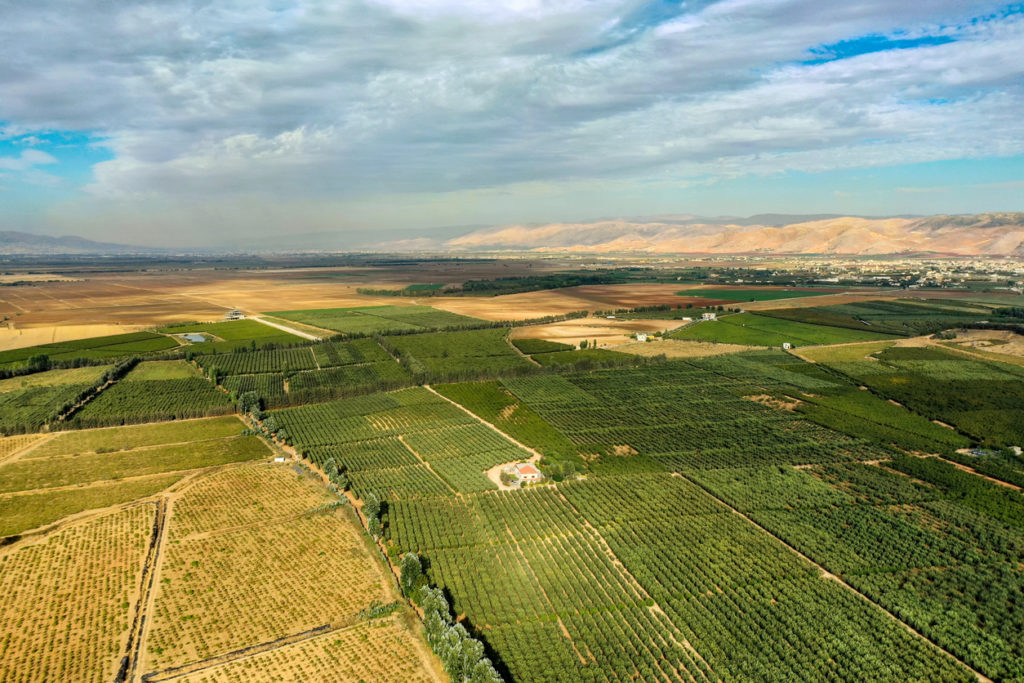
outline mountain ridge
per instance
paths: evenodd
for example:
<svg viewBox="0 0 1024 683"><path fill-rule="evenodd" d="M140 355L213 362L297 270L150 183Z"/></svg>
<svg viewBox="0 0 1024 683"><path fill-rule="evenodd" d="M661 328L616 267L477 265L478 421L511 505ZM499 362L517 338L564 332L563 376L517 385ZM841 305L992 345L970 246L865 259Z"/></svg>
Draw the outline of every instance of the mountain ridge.
<svg viewBox="0 0 1024 683"><path fill-rule="evenodd" d="M714 219L658 220L653 218L604 220L582 223L514 224L483 229L446 241L445 247L452 250L520 250L577 253L607 253L630 252L656 254L679 253L887 255L894 254L927 253L955 256L1024 256L1024 212L993 213L982 214L882 217L866 217L820 214L810 216L767 214L718 222Z"/></svg>

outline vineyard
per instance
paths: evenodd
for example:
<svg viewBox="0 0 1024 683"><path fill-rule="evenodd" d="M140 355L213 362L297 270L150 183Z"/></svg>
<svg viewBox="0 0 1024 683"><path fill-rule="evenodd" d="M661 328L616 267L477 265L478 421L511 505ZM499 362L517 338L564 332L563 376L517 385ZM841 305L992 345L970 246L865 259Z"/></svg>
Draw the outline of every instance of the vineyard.
<svg viewBox="0 0 1024 683"><path fill-rule="evenodd" d="M328 680L338 683L358 683L368 681L401 681L405 683L430 683L439 679L431 673L416 646L416 635L395 616L358 624L352 627L283 647L198 674L178 679L184 683L249 683L255 681L313 681Z"/></svg>
<svg viewBox="0 0 1024 683"><path fill-rule="evenodd" d="M382 568L369 557L363 536L354 523L351 511L337 507L337 498L330 496L310 478L302 478L289 467L266 465L212 475L186 488L172 509L171 526L172 542L167 546L146 647L148 669L159 671L327 625L351 625L372 602L389 597Z"/></svg>
<svg viewBox="0 0 1024 683"><path fill-rule="evenodd" d="M280 411L273 414L275 421L301 452L321 467L331 467L348 475L354 491L362 497L372 492L381 499L396 500L463 492L467 493L498 488L482 474L495 465L527 459L532 455L493 430L481 424L443 399L423 389L412 389L401 392L341 402L319 404Z"/></svg>
<svg viewBox="0 0 1024 683"><path fill-rule="evenodd" d="M235 416L230 416L191 421L119 427L86 431L70 431L58 433L30 453L30 457L43 457L55 455L70 455L105 451L124 450L143 447L220 438L240 434L245 425Z"/></svg>
<svg viewBox="0 0 1024 683"><path fill-rule="evenodd" d="M154 509L152 505L132 507L72 526L50 536L40 543L21 547L0 554L0 611L6 615L0 623L0 681L34 683L43 680L106 683L115 679L122 653L122 637L129 625L129 600L138 583L142 557L153 521Z"/></svg>
<svg viewBox="0 0 1024 683"><path fill-rule="evenodd" d="M844 343L888 339L889 335L874 331L865 330L863 325L858 329L815 324L797 320L783 319L750 313L722 316L719 320L696 323L685 327L670 336L675 339L681 339L761 346L779 346L787 342L796 346Z"/></svg>
<svg viewBox="0 0 1024 683"><path fill-rule="evenodd" d="M75 428L90 428L166 420L179 420L231 413L234 409L227 395L202 378L193 377L187 379L122 381L103 391L74 415L69 424Z"/></svg>

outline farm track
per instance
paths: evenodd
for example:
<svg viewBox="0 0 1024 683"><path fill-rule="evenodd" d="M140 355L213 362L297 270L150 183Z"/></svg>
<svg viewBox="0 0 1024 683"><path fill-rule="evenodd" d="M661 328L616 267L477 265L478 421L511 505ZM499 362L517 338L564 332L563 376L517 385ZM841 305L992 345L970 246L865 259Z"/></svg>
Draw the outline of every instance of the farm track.
<svg viewBox="0 0 1024 683"><path fill-rule="evenodd" d="M403 435L399 435L398 439L407 450L411 453L436 477L457 497L461 497L461 493L454 489L446 480L441 477L434 471L429 462L423 459L421 455L406 442Z"/></svg>
<svg viewBox="0 0 1024 683"><path fill-rule="evenodd" d="M820 564L790 544L737 509L704 486L682 474L678 475L704 491L754 527L781 543L789 550L818 569L824 579L834 581L882 612L910 633L916 636L956 662L972 673L982 683L994 683L990 679L971 667L965 662L912 627L864 594L846 582L840 577L828 571Z"/></svg>
<svg viewBox="0 0 1024 683"><path fill-rule="evenodd" d="M0 465L10 463L18 460L24 456L27 453L35 449L41 445L53 439L55 435L54 433L43 438L38 439L22 448L9 454L6 458L0 459Z"/></svg>
<svg viewBox="0 0 1024 683"><path fill-rule="evenodd" d="M273 328L289 333L307 340L316 342L321 340L321 338L307 332L304 332L291 327L264 319L260 317L247 317L244 319L252 320Z"/></svg>
<svg viewBox="0 0 1024 683"><path fill-rule="evenodd" d="M125 651L115 683L123 683L134 679L141 653L142 632L151 598L156 568L165 536L168 504L166 497L161 496L155 503L156 509L151 537L143 566L138 598L133 610L133 615Z"/></svg>
<svg viewBox="0 0 1024 683"><path fill-rule="evenodd" d="M522 443L510 436L490 422L485 420L460 404L442 395L435 390L428 384L424 384L423 387L432 393L458 408L482 424L488 427L510 442L522 449L532 454L530 461L532 462L541 458L542 454L536 450Z"/></svg>
<svg viewBox="0 0 1024 683"><path fill-rule="evenodd" d="M327 634L359 626L358 622L339 628L331 628L331 624L325 624L299 633L286 636L267 642L243 648L227 653L157 672L152 672L144 675L140 678L141 683L155 683L173 680L219 666L224 665L269 651Z"/></svg>
<svg viewBox="0 0 1024 683"><path fill-rule="evenodd" d="M511 331L505 335L505 340L506 344L514 350L514 352L534 365L539 367L542 365L531 356L524 353L517 347L512 343L510 337Z"/></svg>

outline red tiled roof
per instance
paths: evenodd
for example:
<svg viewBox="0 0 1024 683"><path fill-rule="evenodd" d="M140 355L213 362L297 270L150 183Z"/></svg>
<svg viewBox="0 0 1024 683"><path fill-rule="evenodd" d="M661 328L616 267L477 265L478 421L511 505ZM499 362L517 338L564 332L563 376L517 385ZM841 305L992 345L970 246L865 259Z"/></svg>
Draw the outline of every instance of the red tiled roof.
<svg viewBox="0 0 1024 683"><path fill-rule="evenodd" d="M522 464L517 467L519 474L524 475L535 474L539 474L539 472L533 465L529 464Z"/></svg>

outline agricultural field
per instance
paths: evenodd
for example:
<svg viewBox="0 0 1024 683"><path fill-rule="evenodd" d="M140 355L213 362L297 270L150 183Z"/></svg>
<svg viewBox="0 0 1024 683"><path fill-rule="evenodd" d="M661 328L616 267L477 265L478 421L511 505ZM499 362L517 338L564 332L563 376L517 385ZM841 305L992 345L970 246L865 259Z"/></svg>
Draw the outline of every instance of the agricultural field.
<svg viewBox="0 0 1024 683"><path fill-rule="evenodd" d="M98 365L67 369L59 369L0 380L0 394L23 389L38 387L48 387L68 385L92 385L101 378L104 373L113 366L107 365Z"/></svg>
<svg viewBox="0 0 1024 683"><path fill-rule="evenodd" d="M529 459L533 455L443 398L424 389L412 389L385 396L392 400L378 402L360 399L293 408L273 413L275 420L287 433L297 449L322 468L331 467L348 474L354 491L362 497L372 493L381 499L394 500L496 489L496 484L485 476L484 472L500 464Z"/></svg>
<svg viewBox="0 0 1024 683"><path fill-rule="evenodd" d="M305 339L271 326L252 320L235 320L218 322L177 324L158 328L157 332L167 335L176 335L174 339L181 339L183 343L188 343L188 350L197 354L224 353L242 349L254 349L266 346L288 346L303 343ZM208 340L200 343L189 343L179 336L187 333L203 335Z"/></svg>
<svg viewBox="0 0 1024 683"><path fill-rule="evenodd" d="M124 381L139 381L172 380L201 377L201 372L194 366L182 360L173 360L171 361L145 361L140 363L124 377Z"/></svg>
<svg viewBox="0 0 1024 683"><path fill-rule="evenodd" d="M92 388L92 384L63 384L61 385L37 386L0 393L0 434L14 434L39 431L46 425L56 420L61 413L78 401L81 396Z"/></svg>
<svg viewBox="0 0 1024 683"><path fill-rule="evenodd" d="M863 329L857 330L775 318L763 314L743 313L723 316L714 321L696 322L679 330L671 335L672 339L707 341L734 344L778 347L787 342L796 347L807 345L833 344L888 339L893 337L888 335Z"/></svg>
<svg viewBox="0 0 1024 683"><path fill-rule="evenodd" d="M46 355L51 362L68 362L80 359L92 361L131 356L174 349L178 347L178 342L167 336L150 332L138 332L55 343L0 352L0 369L11 369L23 367L31 356Z"/></svg>
<svg viewBox="0 0 1024 683"><path fill-rule="evenodd" d="M13 536L57 522L67 517L91 510L98 510L127 503L150 496L166 489L181 479L182 474L173 473L124 481L100 482L89 486L13 493L0 495L0 538Z"/></svg>
<svg viewBox="0 0 1024 683"><path fill-rule="evenodd" d="M536 366L518 354L507 341L508 330L499 328L465 331L443 332L385 337L383 343L414 374L441 380L448 378L455 379L533 371Z"/></svg>
<svg viewBox="0 0 1024 683"><path fill-rule="evenodd" d="M350 335L362 336L371 334L401 332L426 331L477 326L483 322L478 319L424 306L366 306L362 307L268 312L268 315L285 320L298 322Z"/></svg>
<svg viewBox="0 0 1024 683"><path fill-rule="evenodd" d="M1007 336L1016 312L959 293L884 290L848 298L800 284L821 276L810 269L782 287L760 287L775 271L766 268L750 286L715 285L682 293L716 298L688 301L674 292L702 282L748 282L744 266L700 259L681 269L637 257L621 268L597 260L579 272L618 282L485 297L470 294L558 281L557 262L501 256L484 267L460 256L441 266L409 266L396 278L379 261L331 254L329 267L290 270L262 257L217 275L247 286L219 290L200 269L154 274L180 291L197 313L185 315L178 301L147 323L157 330L0 353L0 478L0 681L470 681L474 683L592 681L1024 681L1024 469L1024 367L944 346L950 325L993 319ZM204 296L266 311L319 339L300 338L256 321L173 323L222 315ZM701 304L751 301L753 310L679 328L681 315L699 317ZM673 340L598 349L641 330L676 330ZM408 286L435 306L379 305L402 300L379 292ZM508 326L466 314L493 320L572 312L542 325ZM110 288L129 291L130 274L118 274ZM207 342L181 342L185 331L203 335ZM362 282L377 267L388 276Z"/></svg>
<svg viewBox="0 0 1024 683"><path fill-rule="evenodd" d="M397 617L389 617L357 624L351 627L289 645L179 679L183 683L269 683L275 681L313 681L328 680L340 683L400 681L410 683L430 683L443 680L430 666L410 626Z"/></svg>
<svg viewBox="0 0 1024 683"><path fill-rule="evenodd" d="M197 418L235 412L228 395L199 376L182 379L121 381L103 391L74 414L68 424L75 428L91 428L125 424Z"/></svg>
<svg viewBox="0 0 1024 683"><path fill-rule="evenodd" d="M201 442L150 447L130 450L80 455L25 458L0 465L0 494L9 492L70 486L94 482L118 480L176 471L190 470L269 457L271 452L265 444L254 436L239 436Z"/></svg>
<svg viewBox="0 0 1024 683"><path fill-rule="evenodd" d="M949 425L971 438L997 448L1024 444L1024 423L1021 419L1020 406L1024 405L1024 367L980 359L933 345L925 347L891 347L872 355L872 360L852 361L830 361L829 367L849 377L851 381L869 388L871 392L905 407L927 418Z"/></svg>
<svg viewBox="0 0 1024 683"><path fill-rule="evenodd" d="M162 671L322 627L336 629L357 624L360 613L375 601L387 602L393 591L380 564L372 559L368 543L356 523L350 506L343 506L317 480L286 465L264 465L216 474L182 489L171 508L170 537L161 566L145 648L144 669Z"/></svg>
<svg viewBox="0 0 1024 683"><path fill-rule="evenodd" d="M901 299L900 300L868 301L819 307L761 310L760 314L790 321L859 330L870 330L881 333L908 336L928 334L976 321L993 319L995 307L958 300L929 300Z"/></svg>
<svg viewBox="0 0 1024 683"><path fill-rule="evenodd" d="M53 436L31 452L31 457L40 457L114 451L153 446L205 440L239 435L246 426L234 415L216 418L89 430L61 432Z"/></svg>
<svg viewBox="0 0 1024 683"><path fill-rule="evenodd" d="M54 533L37 543L0 551L0 612L6 615L0 622L0 680L9 682L68 681L108 682L115 679L124 650L124 638L129 626L132 596L137 590L145 550L150 541L155 505L141 505L110 513Z"/></svg>
<svg viewBox="0 0 1024 683"><path fill-rule="evenodd" d="M753 301L769 301L827 295L842 293L842 290L819 289L748 289L738 288L720 289L701 288L684 290L677 293L681 296L692 297L696 296L718 301L748 302Z"/></svg>

